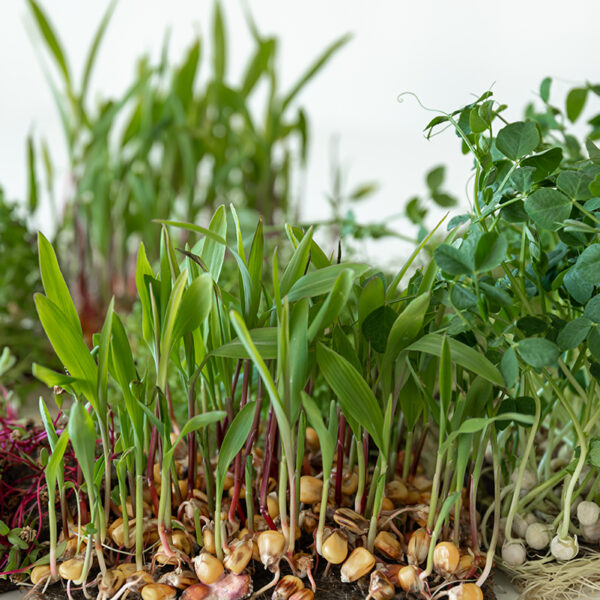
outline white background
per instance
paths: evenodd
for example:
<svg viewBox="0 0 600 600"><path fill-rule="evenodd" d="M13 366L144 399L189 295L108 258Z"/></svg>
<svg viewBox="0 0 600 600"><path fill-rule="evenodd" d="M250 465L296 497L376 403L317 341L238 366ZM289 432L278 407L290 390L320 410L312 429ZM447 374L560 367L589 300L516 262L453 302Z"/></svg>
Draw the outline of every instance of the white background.
<svg viewBox="0 0 600 600"><path fill-rule="evenodd" d="M467 202L465 187L471 163L460 155L457 139L450 131L428 142L421 131L432 115L423 111L411 98L399 104L397 94L407 90L417 93L426 105L447 110L457 108L494 84L495 97L510 105L509 116L517 119L526 103L535 98L540 80L548 74L560 80L552 100L562 103L566 88L586 80L596 81L600 41L597 31L600 3L582 0L506 0L500 3L469 0L410 2L399 0L305 0L301 1L250 0L250 6L262 32L280 37L279 71L287 88L314 56L336 37L350 30L355 36L302 95L299 101L308 109L312 127L311 157L303 192L302 219L314 219L329 216L324 194L330 189L330 141L339 134L341 159L348 175L348 187L369 180L380 181L381 187L373 200L356 208L360 220L365 222L400 212L406 199L423 190L423 172L442 161L450 166L448 188ZM10 198L23 199L26 188L25 137L30 130L49 139L54 161L65 175L66 158L58 117L27 31L33 31L23 0L3 0L0 9L0 181ZM197 32L209 32L212 2L205 0L120 0L101 51L90 97L121 93L132 79L136 57L147 51L158 57L166 26L172 28L170 58L178 61ZM103 0L42 0L60 36L78 82L89 41L108 2ZM237 81L252 45L238 0L224 1L228 28L230 72ZM203 69L208 69L210 43L205 43ZM415 229L402 221L399 227L409 234Z"/></svg>

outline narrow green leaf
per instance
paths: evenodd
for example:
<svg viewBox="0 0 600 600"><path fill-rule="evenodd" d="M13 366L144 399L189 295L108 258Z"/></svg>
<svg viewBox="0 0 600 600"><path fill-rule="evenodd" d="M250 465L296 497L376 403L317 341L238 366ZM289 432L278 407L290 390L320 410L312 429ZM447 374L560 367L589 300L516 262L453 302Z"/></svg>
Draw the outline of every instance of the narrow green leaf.
<svg viewBox="0 0 600 600"><path fill-rule="evenodd" d="M318 435L322 456L323 471L328 472L331 468L333 461L337 441L335 433L330 432L323 422L321 411L315 401L304 392L301 393L302 403L309 422Z"/></svg>
<svg viewBox="0 0 600 600"><path fill-rule="evenodd" d="M117 0L111 0L97 29L87 55L83 72L81 88L80 100L79 100L82 106L84 105L93 68L100 45L117 3Z"/></svg>
<svg viewBox="0 0 600 600"><path fill-rule="evenodd" d="M49 241L40 232L38 235L38 247L40 270L43 284L46 295L65 315L65 326L69 327L75 333L82 335L82 330L78 315L64 278L60 270L55 252Z"/></svg>
<svg viewBox="0 0 600 600"><path fill-rule="evenodd" d="M295 282L289 291L288 296L291 303L302 298L310 298L328 293L332 288L341 271L347 269L351 270L355 278L364 274L368 269L367 265L355 263L341 263L327 266L323 268L312 271L301 277Z"/></svg>
<svg viewBox="0 0 600 600"><path fill-rule="evenodd" d="M498 369L479 351L453 339L449 339L448 341L452 358L455 363L476 374L496 385L504 386L504 380ZM406 350L423 352L437 356L441 356L443 336L438 334L433 333L426 335L409 346Z"/></svg>
<svg viewBox="0 0 600 600"><path fill-rule="evenodd" d="M277 327L265 327L249 330L249 336L260 355L266 360L277 358ZM238 338L215 349L211 353L211 355L227 358L242 359L247 359L251 358L243 342Z"/></svg>
<svg viewBox="0 0 600 600"><path fill-rule="evenodd" d="M40 33L63 76L66 85L68 89L71 87L71 81L70 74L65 55L57 36L46 15L39 5L35 0L27 0L30 9Z"/></svg>
<svg viewBox="0 0 600 600"><path fill-rule="evenodd" d="M312 240L313 228L311 227L305 234L297 248L295 250L282 276L280 284L280 292L282 297L288 294L295 283L303 276L308 264Z"/></svg>
<svg viewBox="0 0 600 600"><path fill-rule="evenodd" d="M97 378L97 368L82 338L65 324L66 319L65 314L49 298L37 293L35 300L37 311L45 331L57 355L72 377L77 380L76 386L84 393L90 402L95 402Z"/></svg>
<svg viewBox="0 0 600 600"><path fill-rule="evenodd" d="M377 447L383 452L384 448L383 427L383 413L371 390L363 378L349 362L334 351L319 343L317 347L317 362L327 382L336 395L345 413L347 413L365 429L369 432Z"/></svg>
<svg viewBox="0 0 600 600"><path fill-rule="evenodd" d="M27 190L28 204L29 213L33 213L37 210L38 202L38 185L36 171L36 165L35 148L32 136L30 134L27 138L27 154L28 176L28 186Z"/></svg>
<svg viewBox="0 0 600 600"><path fill-rule="evenodd" d="M347 303L351 291L354 278L353 272L349 269L345 269L340 272L336 279L330 292L321 306L317 314L313 319L309 326L308 337L309 342L313 341L319 332L331 324L339 315Z"/></svg>
<svg viewBox="0 0 600 600"><path fill-rule="evenodd" d="M335 53L351 39L351 35L346 34L331 44L301 77L284 98L283 97L281 111L283 112L294 99L303 87L316 75Z"/></svg>
<svg viewBox="0 0 600 600"><path fill-rule="evenodd" d="M218 454L216 473L217 495L220 496L223 490L227 469L243 446L249 436L255 410L255 400L245 405L236 416L227 430Z"/></svg>

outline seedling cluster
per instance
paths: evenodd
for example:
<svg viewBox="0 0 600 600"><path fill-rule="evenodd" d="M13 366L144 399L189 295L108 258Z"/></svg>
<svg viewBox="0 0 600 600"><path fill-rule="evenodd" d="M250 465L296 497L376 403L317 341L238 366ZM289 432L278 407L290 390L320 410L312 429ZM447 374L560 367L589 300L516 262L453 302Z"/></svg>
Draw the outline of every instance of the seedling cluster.
<svg viewBox="0 0 600 600"><path fill-rule="evenodd" d="M121 317L112 301L90 346L52 245L40 234L38 248L43 293L34 297L39 320L64 370L35 363L32 373L53 392L52 400L39 398L42 428L7 415L0 436L0 461L16 469L15 479L0 481L1 509L19 493L17 510L0 515L1 554L0 570L17 578L26 571L34 592L55 584L105 600L141 595L144 600L180 598L236 600L252 596L296 600L323 597L333 578L357 585L366 599L389 600L400 595L432 599L481 600L494 564L522 585L528 598L562 598L599 586L600 494L599 382L600 378L600 148L600 119L594 116L584 145L568 129L600 87L591 84L569 91L565 115L550 103L550 79L540 86L541 107L528 107L525 120L509 122L490 91L452 113L438 113L426 128L427 136L449 126L473 161L468 211L422 232L413 253L396 273L387 274L358 260L348 263L316 242L314 228L286 225L267 237L260 218L248 236L234 207L219 206L206 226L167 219L155 220L161 255L154 262L141 243L134 272L140 311ZM439 205L455 201L442 191L443 170L437 168L426 177L430 196ZM411 219L424 227L426 208L415 198L408 206Z"/></svg>

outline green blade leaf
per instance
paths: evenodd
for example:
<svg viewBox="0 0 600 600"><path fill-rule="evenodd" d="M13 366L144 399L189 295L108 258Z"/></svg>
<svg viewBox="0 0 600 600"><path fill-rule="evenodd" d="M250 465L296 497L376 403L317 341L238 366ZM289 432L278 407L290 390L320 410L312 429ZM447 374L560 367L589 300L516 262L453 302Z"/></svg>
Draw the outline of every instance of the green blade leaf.
<svg viewBox="0 0 600 600"><path fill-rule="evenodd" d="M321 306L317 314L313 319L309 327L308 334L308 339L311 343L321 330L322 330L338 317L340 313L346 305L351 291L354 278L353 273L349 268L341 271L336 279L330 292Z"/></svg>
<svg viewBox="0 0 600 600"><path fill-rule="evenodd" d="M171 451L174 451L176 447L188 434L224 419L227 415L227 413L223 411L212 411L202 414L196 415L186 422L180 432L173 444Z"/></svg>
<svg viewBox="0 0 600 600"><path fill-rule="evenodd" d="M280 292L282 297L288 294L292 287L303 275L307 267L310 253L313 230L312 226L304 235L298 246L295 250L282 276L280 284Z"/></svg>
<svg viewBox="0 0 600 600"><path fill-rule="evenodd" d="M85 101L93 68L99 47L115 8L117 4L117 0L111 0L97 29L87 55L83 72L80 99L80 103L83 107Z"/></svg>
<svg viewBox="0 0 600 600"><path fill-rule="evenodd" d="M347 269L351 270L355 278L363 275L368 269L367 265L355 263L343 263L339 264L331 265L312 271L301 277L293 285L289 291L288 296L291 303L302 298L308 298L326 294L331 290L341 271Z"/></svg>
<svg viewBox="0 0 600 600"><path fill-rule="evenodd" d="M321 411L315 401L304 392L301 393L302 403L309 422L316 432L319 439L322 456L323 473L330 471L333 461L336 445L336 432L330 432L323 422Z"/></svg>
<svg viewBox="0 0 600 600"><path fill-rule="evenodd" d="M220 2L216 1L214 9L213 26L213 66L215 79L218 81L222 81L224 79L226 70L226 40L225 27Z"/></svg>
<svg viewBox="0 0 600 600"><path fill-rule="evenodd" d="M82 338L66 324L67 319L64 313L48 298L38 293L35 297L35 303L40 320L49 339L57 355L72 377L78 381L75 387L85 394L90 402L95 403L97 379L97 367Z"/></svg>
<svg viewBox="0 0 600 600"><path fill-rule="evenodd" d="M499 386L504 386L504 380L499 370L480 352L454 339L449 339L448 342L453 361L457 364ZM443 340L443 336L438 334L433 333L425 336L409 346L406 350L423 352L440 357L441 355Z"/></svg>
<svg viewBox="0 0 600 600"><path fill-rule="evenodd" d="M36 165L35 148L32 136L30 134L27 138L27 156L28 178L28 187L27 191L28 205L28 209L30 213L34 213L37 209L38 203L38 185L36 173Z"/></svg>
<svg viewBox="0 0 600 600"><path fill-rule="evenodd" d="M196 329L202 324L210 312L212 306L213 292L213 282L210 273L204 273L192 281L188 288L184 292L176 316L173 332L173 342Z"/></svg>
<svg viewBox="0 0 600 600"><path fill-rule="evenodd" d="M248 331L249 336L253 344L261 356L266 360L275 359L277 356L277 327L266 327L262 328L252 329ZM247 359L251 358L244 344L240 339L236 339L217 348L211 352L211 355L228 358L241 359Z"/></svg>
<svg viewBox="0 0 600 600"><path fill-rule="evenodd" d="M282 102L282 108L282 113L293 100L304 86L316 75L335 53L351 39L351 35L346 34L331 44L311 66L301 77L298 81L284 98Z"/></svg>
<svg viewBox="0 0 600 600"><path fill-rule="evenodd" d="M65 55L57 36L46 15L35 0L27 0L31 11L40 33L46 43L48 49L55 61L64 78L67 88L71 88L71 78Z"/></svg>
<svg viewBox="0 0 600 600"><path fill-rule="evenodd" d="M65 314L65 325L69 327L74 332L82 336L82 330L78 315L64 278L60 270L55 252L49 241L40 233L38 235L38 247L40 270L45 293L48 298Z"/></svg>
<svg viewBox="0 0 600 600"><path fill-rule="evenodd" d="M417 335L421 328L427 311L429 307L430 298L429 293L424 293L414 299L409 303L396 320L393 325L390 332L384 357L384 370L389 369L397 357L401 350L405 348Z"/></svg>
<svg viewBox="0 0 600 600"><path fill-rule="evenodd" d="M365 429L367 430L380 450L384 452L383 423L383 413L371 390L363 378L349 362L334 351L319 343L317 347L317 362L327 382L336 395L345 413L347 413Z"/></svg>
<svg viewBox="0 0 600 600"><path fill-rule="evenodd" d="M223 490L227 469L243 446L249 436L255 410L255 400L245 405L239 412L233 420L226 433L220 448L217 461L216 475L217 495L220 496Z"/></svg>

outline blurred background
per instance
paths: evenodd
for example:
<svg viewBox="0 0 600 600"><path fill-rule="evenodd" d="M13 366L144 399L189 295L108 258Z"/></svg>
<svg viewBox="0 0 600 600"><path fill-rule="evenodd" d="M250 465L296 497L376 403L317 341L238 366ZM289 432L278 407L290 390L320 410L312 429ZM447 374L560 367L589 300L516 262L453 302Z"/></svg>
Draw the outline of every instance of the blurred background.
<svg viewBox="0 0 600 600"><path fill-rule="evenodd" d="M301 3L248 0L163 2L143 0L76 2L69 0L3 2L0 24L0 189L0 252L5 260L0 280L0 347L13 349L0 364L1 384L20 381L37 354L46 351L31 298L39 286L34 233L40 228L54 243L89 337L112 294L124 310L133 308L135 293L132 276L137 246L143 241L152 260L158 255L159 228L151 219L163 218L206 224L216 205L233 202L238 208L242 230L253 232L259 214L276 237L283 221L319 225L316 236L334 253L342 236L345 253L386 268L395 268L448 210L455 215L468 209L471 163L460 152L460 141L451 130L426 140L422 130L435 115L403 92L414 92L426 107L450 112L466 105L491 87L498 102L507 104L507 119L520 119L527 110L550 110L553 102L563 110L567 93L594 76L600 41L595 31L600 5L581 0L533 2L509 0L499 5L468 0L409 4L391 0L368 4L353 0L306 1ZM583 104L575 98L583 116L573 127L586 129L585 114L597 114L597 97ZM540 81L553 77L549 105L540 101ZM598 96L600 88L590 85L589 96Z"/></svg>
<svg viewBox="0 0 600 600"><path fill-rule="evenodd" d="M521 114L526 103L534 99L541 79L548 75L565 88L594 76L600 42L595 29L600 5L580 0L570 2L509 0L499 5L472 0L409 3L387 0L368 4L354 0L305 1L301 3L254 0L247 3L262 35L278 38L277 71L282 91L290 88L313 59L333 41L348 32L354 35L294 100L294 106L303 106L309 118L310 148L304 176L296 178L292 191L302 221L330 218L332 212L325 197L332 192L333 148L337 142L337 155L348 191L365 182L378 182L378 189L363 202L352 207L361 223L401 212L408 197L424 192L424 171L439 163L448 164L447 188L462 199L470 165L456 151L456 138L450 131L428 142L421 131L433 115L423 111L411 97L398 104L397 96L406 90L416 93L426 105L444 110L458 108L493 85L496 98L508 104L511 118ZM35 49L40 39L25 1L4 2L0 29L1 77L3 92L0 96L0 181L8 198L24 199L27 192L26 142L28 134L47 139L56 171L55 184L58 198L65 192L69 163L58 114ZM88 93L88 103L122 95L135 79L137 60L144 54L159 62L166 33L170 31L168 61L178 64L197 35L203 39L198 78L206 80L210 73L212 1L182 0L166 4L162 1L128 0L119 2L99 50ZM80 81L86 55L108 2L40 1L58 33L75 80ZM227 72L232 82L240 81L255 48L241 2L229 0L223 6L227 30ZM261 85L252 99L253 107L260 112L267 86ZM51 222L42 211L36 225L47 230ZM51 59L39 48L51 74L57 74ZM411 232L408 222L398 221L397 226ZM376 261L378 252L368 251Z"/></svg>

